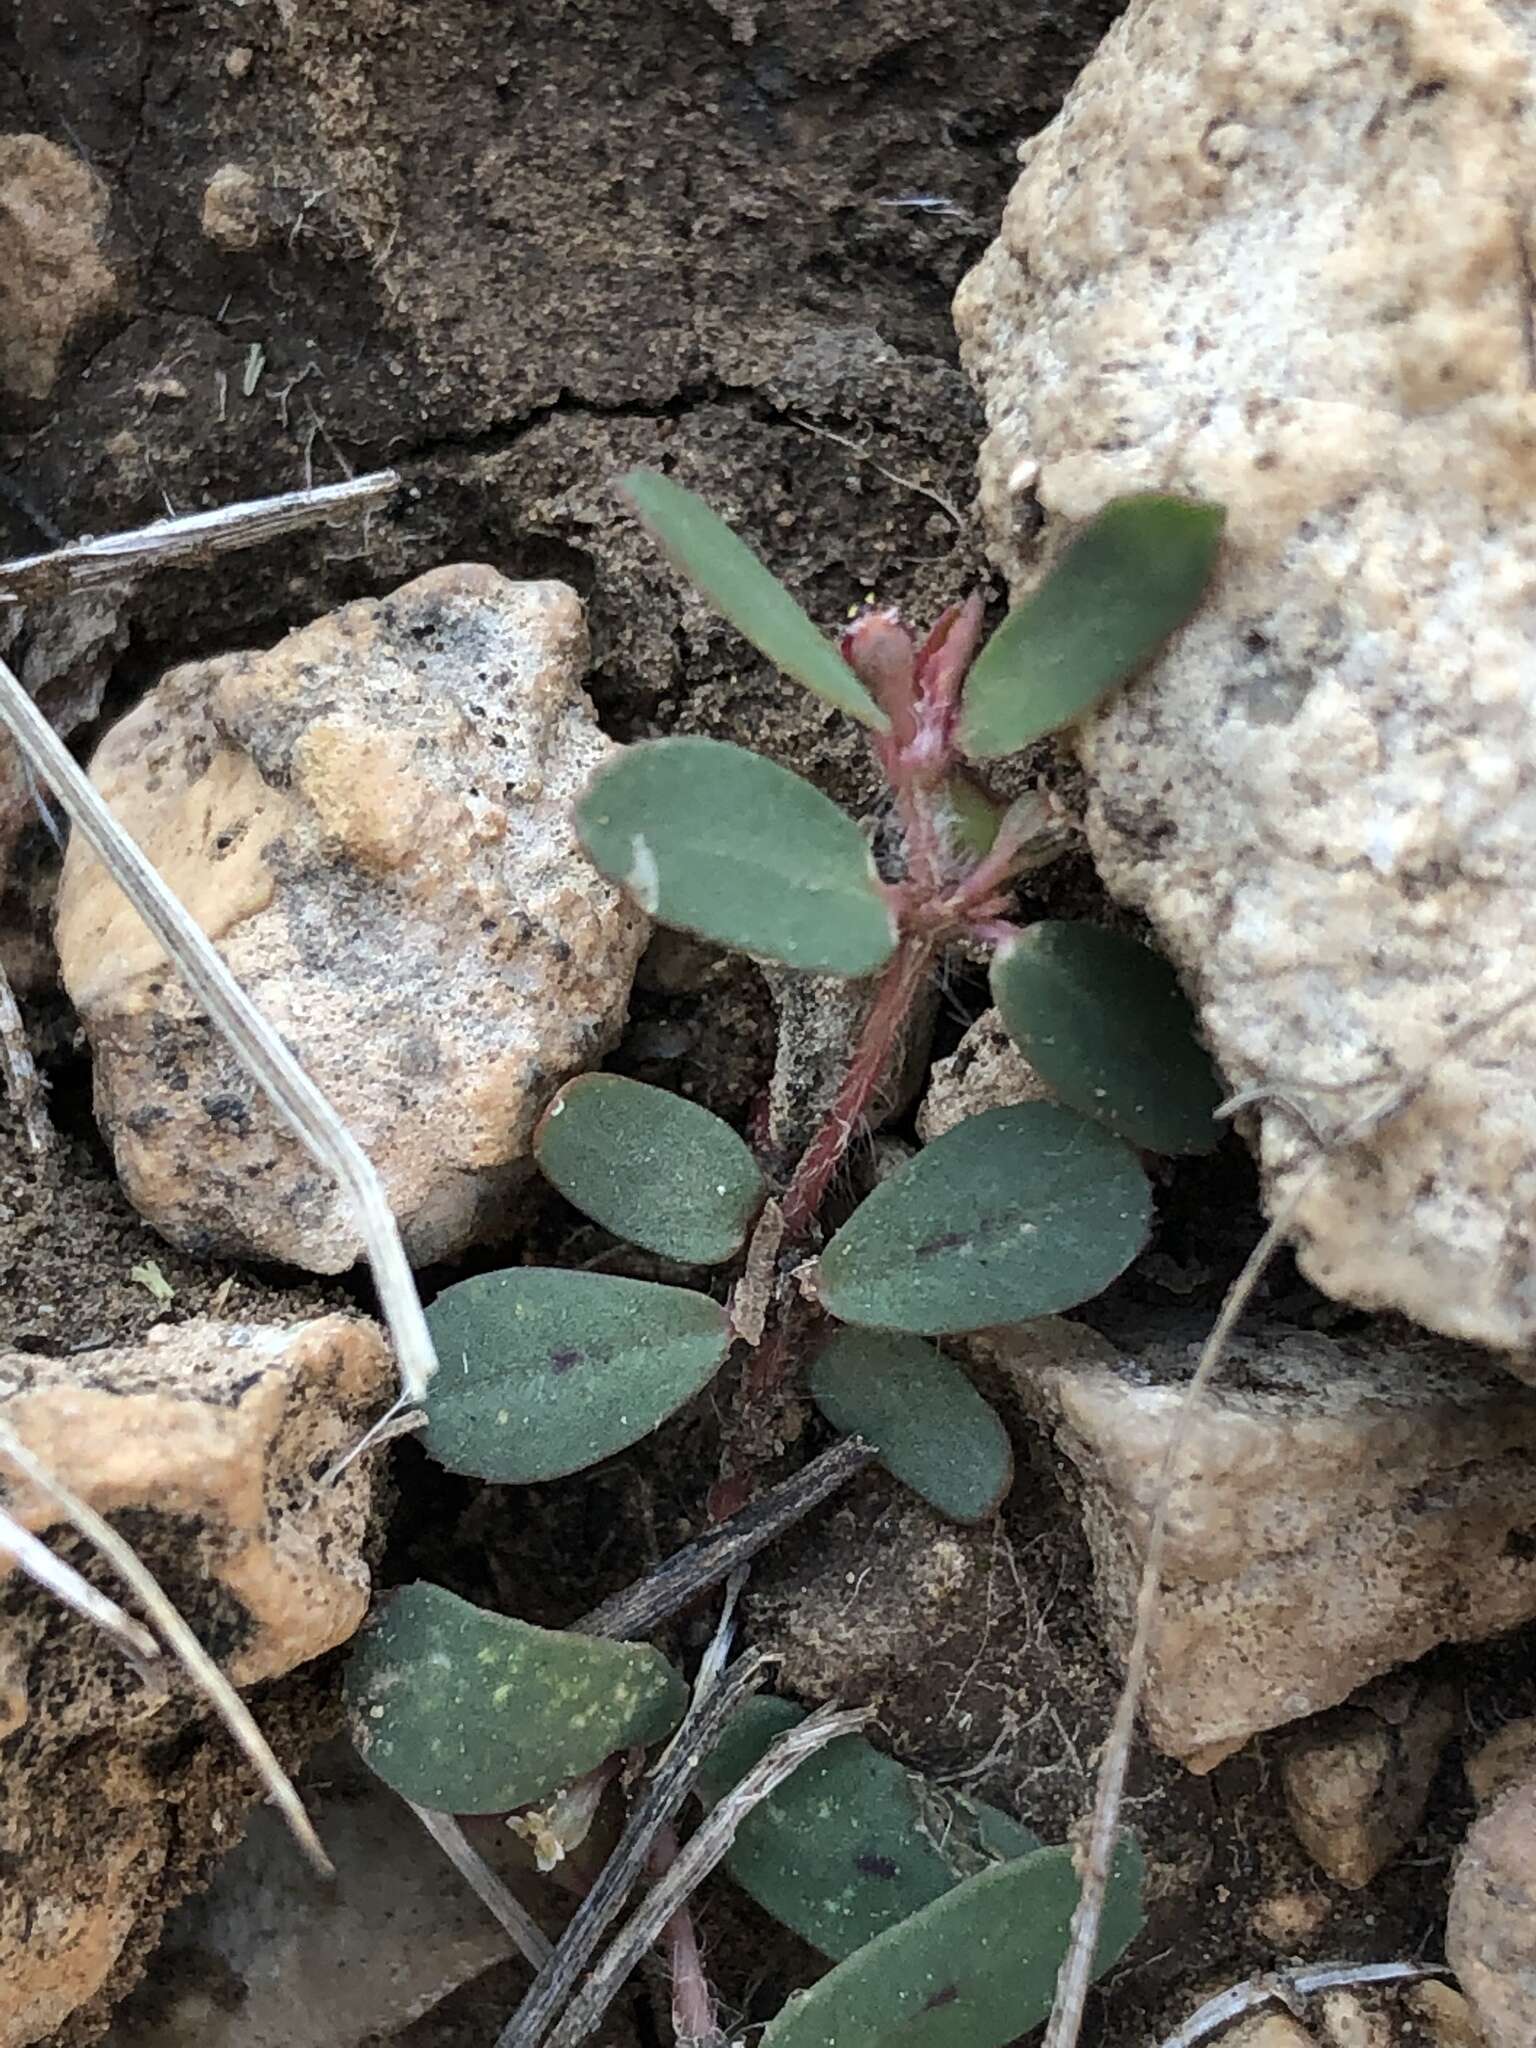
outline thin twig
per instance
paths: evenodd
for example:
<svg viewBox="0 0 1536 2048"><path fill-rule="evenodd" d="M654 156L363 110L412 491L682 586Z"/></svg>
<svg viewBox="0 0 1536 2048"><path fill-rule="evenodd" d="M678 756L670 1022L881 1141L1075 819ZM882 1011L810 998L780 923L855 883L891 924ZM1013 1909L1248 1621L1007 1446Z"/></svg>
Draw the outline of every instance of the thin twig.
<svg viewBox="0 0 1536 2048"><path fill-rule="evenodd" d="M38 1459L10 1424L0 1417L0 1453L56 1503L72 1526L100 1553L127 1584L197 1686L213 1706L282 1813L301 1848L321 1875L335 1875L296 1791L237 1691L215 1664L135 1551L104 1519Z"/></svg>
<svg viewBox="0 0 1536 2048"><path fill-rule="evenodd" d="M460 1875L511 1938L524 1958L537 1970L544 1968L554 1953L553 1945L520 1901L472 1845L453 1815L405 1801Z"/></svg>
<svg viewBox="0 0 1536 2048"><path fill-rule="evenodd" d="M738 1511L713 1530L672 1554L649 1576L608 1599L571 1626L577 1632L624 1640L646 1637L661 1622L758 1553L875 1460L874 1448L856 1437L842 1438L796 1473Z"/></svg>
<svg viewBox="0 0 1536 2048"><path fill-rule="evenodd" d="M644 1871L658 1832L677 1816L710 1752L739 1706L764 1679L767 1658L751 1651L739 1659L718 1684L692 1702L678 1732L636 1802L612 1855L562 1934L555 1953L497 2039L496 2048L535 2048L578 1982L584 1978L606 1934Z"/></svg>
<svg viewBox="0 0 1536 2048"><path fill-rule="evenodd" d="M1444 1966L1399 1962L1367 1964L1326 1964L1266 1973L1232 1987L1205 2002L1185 2022L1159 2044L1159 2048L1199 2048L1199 2044L1225 2031L1238 2018L1267 2006L1278 2006L1295 2014L1302 2001L1324 1990L1390 1983L1404 1983L1449 1976Z"/></svg>
<svg viewBox="0 0 1536 2048"><path fill-rule="evenodd" d="M25 1575L112 1638L149 1686L164 1683L151 1668L160 1657L161 1647L151 1632L86 1580L8 1512L0 1506L0 1555L7 1552Z"/></svg>
<svg viewBox="0 0 1536 2048"><path fill-rule="evenodd" d="M851 439L814 423L802 416L787 415L790 424L812 435L840 446L885 477L903 488L928 498L952 520L958 532L965 532L966 520L952 501L933 487L900 474L882 463ZM879 203L895 205L905 203L899 200Z"/></svg>
<svg viewBox="0 0 1536 2048"><path fill-rule="evenodd" d="M7 978L0 968L0 1058L7 1094L21 1121L28 1148L36 1159L46 1157L57 1143L57 1136L45 1105L45 1087L27 1040L23 1020Z"/></svg>
<svg viewBox="0 0 1536 2048"><path fill-rule="evenodd" d="M0 719L41 777L51 785L62 805L241 1060L314 1158L336 1178L352 1203L396 1353L404 1396L381 1427L408 1402L420 1402L437 1363L407 1258L379 1176L363 1150L281 1038L230 973L215 947L114 817L8 665L0 659Z"/></svg>
<svg viewBox="0 0 1536 2048"><path fill-rule="evenodd" d="M749 1813L810 1757L835 1739L864 1727L873 1716L873 1708L843 1710L824 1706L779 1737L761 1759L708 1814L665 1874L641 1902L621 1932L585 1980L549 2040L548 2048L578 2048L590 2041L614 1997L667 1922L727 1854L737 1832Z"/></svg>
<svg viewBox="0 0 1536 2048"><path fill-rule="evenodd" d="M1143 1561L1123 1685L1101 1758L1082 1886L1042 2048L1076 2048L1089 1987L1146 1667L1160 1611L1162 1566L1178 1464L1202 1400L1223 1359L1229 1338L1272 1257L1283 1243L1304 1200L1336 1154L1375 1136L1423 1092L1440 1061L1536 998L1536 984L1530 984L1485 1013L1471 1017L1444 1040L1433 1061L1386 1092L1350 1122L1314 1156L1279 1207L1229 1291L1176 1414L1160 1468L1156 1504Z"/></svg>
<svg viewBox="0 0 1536 2048"><path fill-rule="evenodd" d="M400 486L398 473L388 470L324 487L306 489L176 517L135 530L71 543L49 552L0 563L0 601L32 602L119 582L156 567L196 564L305 528L340 514L372 510Z"/></svg>

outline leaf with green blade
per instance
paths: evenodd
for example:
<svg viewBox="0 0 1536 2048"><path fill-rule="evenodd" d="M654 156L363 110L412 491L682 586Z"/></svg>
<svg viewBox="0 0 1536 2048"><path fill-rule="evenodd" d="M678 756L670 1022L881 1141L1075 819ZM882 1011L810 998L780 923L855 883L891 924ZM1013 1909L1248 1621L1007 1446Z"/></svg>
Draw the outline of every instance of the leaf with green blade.
<svg viewBox="0 0 1536 2048"><path fill-rule="evenodd" d="M730 1338L725 1311L699 1292L630 1279L561 1269L513 1268L474 1277L443 1290L426 1314L441 1366L426 1396L426 1449L447 1468L501 1483L533 1483L580 1471L646 1436L706 1386L726 1356Z"/></svg>
<svg viewBox="0 0 1536 2048"><path fill-rule="evenodd" d="M846 1323L938 1335L1024 1321L1090 1300L1125 1269L1145 1241L1151 1210L1150 1188L1136 1156L1124 1143L1074 1112L1052 1103L1036 1102L970 1117L929 1145L906 1167L879 1185L832 1240L819 1261L819 1294L826 1311Z"/></svg>
<svg viewBox="0 0 1536 2048"><path fill-rule="evenodd" d="M867 843L854 822L808 782L776 764L728 743L686 736L627 747L597 770L578 803L577 828L589 859L661 922L687 929L722 945L808 971L853 977L873 975L890 957L898 935Z"/></svg>
<svg viewBox="0 0 1536 2048"><path fill-rule="evenodd" d="M959 1366L921 1339L896 1332L846 1330L834 1336L815 1361L808 1376L808 1389L824 1416L839 1430L862 1436L876 1448L886 1469L941 1513L961 1522L976 1522L989 1517L1010 1487L1013 1474L1012 1448L1002 1422Z"/></svg>
<svg viewBox="0 0 1536 2048"><path fill-rule="evenodd" d="M345 1696L350 1730L363 1759L391 1787L418 1804L452 1813L502 1813L543 1797L626 1748L658 1741L675 1727L688 1700L685 1684L663 1657L651 1647L553 1631L484 1610L435 1585L418 1582L393 1593L359 1639L346 1671Z"/></svg>
<svg viewBox="0 0 1536 2048"><path fill-rule="evenodd" d="M1002 2048L1048 2017L1079 1889L1069 1848L1046 1848L983 1871L855 1951L811 1988L791 1999L765 2031L760 2048ZM1109 1969L1139 1932L1142 1859L1134 1842L1124 1837L1116 1855L1095 1962L1095 1975Z"/></svg>
<svg viewBox="0 0 1536 2048"><path fill-rule="evenodd" d="M725 1863L730 1875L760 1906L833 1959L840 1960L977 1871L1040 1847L1038 1838L1006 1814L925 1779L855 1735L839 1738L800 1766L775 1794L746 1816ZM776 1738L804 1718L802 1709L783 1699L754 1699L737 1714L704 1767L697 1788L706 1805L716 1804L762 1756Z"/></svg>
<svg viewBox="0 0 1536 2048"><path fill-rule="evenodd" d="M766 1197L766 1183L748 1147L732 1128L698 1104L669 1092L616 1075L588 1074L571 1081L558 1092L535 1132L534 1155L545 1177L575 1206L617 1235L665 1257L690 1264L717 1264L734 1256Z"/></svg>
<svg viewBox="0 0 1536 2048"><path fill-rule="evenodd" d="M1224 1096L1221 1081L1196 1035L1196 1018L1169 963L1135 939L1089 924L1045 920L997 950L991 968L992 993L1010 1035L1058 1100L1106 1125L1133 1144L1165 1154L1213 1151L1222 1133L1213 1116Z"/></svg>
<svg viewBox="0 0 1536 2048"><path fill-rule="evenodd" d="M1126 679L1188 618L1201 600L1214 565L1224 519L1222 508L1170 496L1145 493L1114 500L1075 541L1037 591L1010 613L978 657L966 680L959 740L964 753L976 761L1010 754L1082 717L1105 693Z"/></svg>
<svg viewBox="0 0 1536 2048"><path fill-rule="evenodd" d="M889 722L837 650L751 548L697 495L655 472L640 467L622 479L621 491L677 570L773 664L830 703L879 732L889 731Z"/></svg>

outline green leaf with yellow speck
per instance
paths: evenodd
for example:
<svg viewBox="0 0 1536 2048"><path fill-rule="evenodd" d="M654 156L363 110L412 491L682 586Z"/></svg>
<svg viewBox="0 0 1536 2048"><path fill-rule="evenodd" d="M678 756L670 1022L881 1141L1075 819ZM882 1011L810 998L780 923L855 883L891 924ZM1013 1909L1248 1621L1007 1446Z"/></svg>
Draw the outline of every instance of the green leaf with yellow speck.
<svg viewBox="0 0 1536 2048"><path fill-rule="evenodd" d="M442 1588L418 1581L393 1593L359 1639L346 1673L345 1696L350 1732L364 1760L391 1788L418 1804L450 1813L501 1813L546 1796L624 1748L656 1742L673 1730L687 1703L687 1689L677 1672L651 1647L547 1630L477 1607Z"/></svg>

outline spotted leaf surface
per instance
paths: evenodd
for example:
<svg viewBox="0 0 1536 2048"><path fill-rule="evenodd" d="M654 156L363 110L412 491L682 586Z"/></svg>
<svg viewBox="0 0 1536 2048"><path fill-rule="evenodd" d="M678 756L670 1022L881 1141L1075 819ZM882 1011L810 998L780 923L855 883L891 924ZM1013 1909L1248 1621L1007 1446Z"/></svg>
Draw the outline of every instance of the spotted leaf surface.
<svg viewBox="0 0 1536 2048"><path fill-rule="evenodd" d="M1038 1837L1006 1814L932 1783L882 1753L860 1735L841 1737L806 1762L744 1820L725 1867L758 1904L830 1957L840 1960L976 1872L1039 1847ZM736 1717L700 1776L700 1795L712 1805L754 1765L776 1737L805 1717L792 1702L770 1698L751 1701Z"/></svg>
<svg viewBox="0 0 1536 2048"><path fill-rule="evenodd" d="M984 1870L859 1948L807 1991L790 2000L762 2036L762 2048L1002 2048L1047 2018L1079 1888L1069 1848L1045 1848ZM1096 1959L1096 1975L1118 1959L1140 1928L1141 1857L1128 1838L1117 1853Z"/></svg>
<svg viewBox="0 0 1536 2048"><path fill-rule="evenodd" d="M672 1730L686 1705L687 1687L661 1654L647 1646L551 1631L479 1608L442 1588L419 1581L392 1594L359 1639L348 1666L345 1694L350 1731L364 1760L388 1785L416 1803L452 1813L501 1813L547 1795L623 1748L657 1741Z"/></svg>
<svg viewBox="0 0 1536 2048"><path fill-rule="evenodd" d="M577 825L582 844L595 865L657 919L753 956L816 972L859 978L877 972L894 950L897 932L866 840L853 821L803 778L747 750L703 737L649 741L624 749L598 769L578 802Z"/></svg>
<svg viewBox="0 0 1536 2048"><path fill-rule="evenodd" d="M1136 1156L1123 1142L1075 1112L1052 1103L1030 1103L969 1118L929 1145L907 1166L875 1188L821 1255L818 1286L822 1303L839 1321L926 1334L956 1333L1056 1313L1099 1294L1129 1263L1145 1240L1151 1210L1150 1188Z"/></svg>
<svg viewBox="0 0 1536 2048"><path fill-rule="evenodd" d="M1058 1100L1103 1124L1133 1144L1163 1153L1198 1153L1214 1149L1222 1132L1213 1115L1224 1095L1219 1076L1197 1036L1195 1015L1169 963L1133 938L1082 922L1045 921L1034 925L995 954L991 970L992 991L1007 1030Z"/></svg>
<svg viewBox="0 0 1536 2048"><path fill-rule="evenodd" d="M684 1263L713 1264L729 1259L740 1247L766 1195L766 1183L748 1147L732 1128L698 1104L670 1092L617 1075L593 1074L578 1077L560 1089L535 1132L534 1154L543 1173L576 1207L616 1234L661 1255Z"/></svg>
<svg viewBox="0 0 1536 2048"><path fill-rule="evenodd" d="M1036 592L1010 613L979 655L967 678L962 703L960 746L972 760L1010 754L1082 717L1104 694L1128 678L1187 619L1201 600L1214 564L1224 518L1221 508L1166 495L1140 494L1113 501L1085 528Z"/></svg>
<svg viewBox="0 0 1536 2048"><path fill-rule="evenodd" d="M963 1523L983 1520L993 1512L1012 1483L1013 1461L1010 1441L998 1416L959 1366L922 1339L895 1331L847 1330L835 1335L813 1363L808 1378L809 1392L824 1415L839 1430L862 1436L877 1448L884 1467L941 1513Z"/></svg>
<svg viewBox="0 0 1536 2048"><path fill-rule="evenodd" d="M730 1336L724 1310L701 1293L642 1281L559 1269L514 1268L470 1278L445 1290L427 1312L440 1366L426 1397L425 1448L449 1469L504 1483L531 1483L584 1469L641 1439L703 1389L725 1358Z"/></svg>

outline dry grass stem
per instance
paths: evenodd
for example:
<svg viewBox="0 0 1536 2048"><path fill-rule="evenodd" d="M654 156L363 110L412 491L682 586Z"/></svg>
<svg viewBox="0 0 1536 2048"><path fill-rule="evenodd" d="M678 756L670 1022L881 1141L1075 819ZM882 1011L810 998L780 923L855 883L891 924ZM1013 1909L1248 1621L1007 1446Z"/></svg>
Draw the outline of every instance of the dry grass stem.
<svg viewBox="0 0 1536 2048"><path fill-rule="evenodd" d="M1442 1978L1450 1974L1441 1966L1402 1962L1362 1964L1345 1963L1308 1966L1280 1972L1270 1972L1230 1988L1206 2001L1178 2028L1161 2042L1158 2048L1194 2048L1220 2034L1242 2016L1273 2006L1295 2014L1303 2000L1325 1990Z"/></svg>
<svg viewBox="0 0 1536 2048"><path fill-rule="evenodd" d="M468 1840L455 1816L405 1801L461 1877L510 1936L522 1955L537 1971L554 1955L553 1945L523 1905Z"/></svg>
<svg viewBox="0 0 1536 2048"><path fill-rule="evenodd" d="M663 1876L646 1895L612 1945L588 1975L549 2040L548 2048L582 2048L591 2038L619 1990L670 1920L725 1857L741 1825L756 1806L769 1797L800 1765L838 1737L859 1731L873 1718L873 1708L842 1710L826 1705L780 1736L738 1784L711 1810Z"/></svg>
<svg viewBox="0 0 1536 2048"><path fill-rule="evenodd" d="M113 1639L147 1684L160 1683L159 1674L150 1669L160 1657L160 1645L152 1634L47 1547L44 1543L0 1506L0 1553L8 1553L26 1576Z"/></svg>
<svg viewBox="0 0 1536 2048"><path fill-rule="evenodd" d="M98 1551L124 1581L242 1750L312 1864L324 1876L335 1874L296 1791L239 1694L214 1663L134 1550L101 1516L54 1475L32 1452L13 1428L0 1417L0 1455L58 1505L64 1518Z"/></svg>
<svg viewBox="0 0 1536 2048"><path fill-rule="evenodd" d="M197 564L336 517L372 510L397 489L401 480L395 471L381 471L334 485L301 490L168 519L143 528L68 544L49 552L0 563L0 602L34 602L119 582L158 567Z"/></svg>
<svg viewBox="0 0 1536 2048"><path fill-rule="evenodd" d="M247 1068L317 1162L335 1177L352 1202L395 1350L406 1400L419 1402L436 1367L435 1356L408 1261L382 1185L372 1163L303 1068L227 969L216 949L114 817L8 665L0 659L0 718L39 777L51 786L62 805Z"/></svg>

